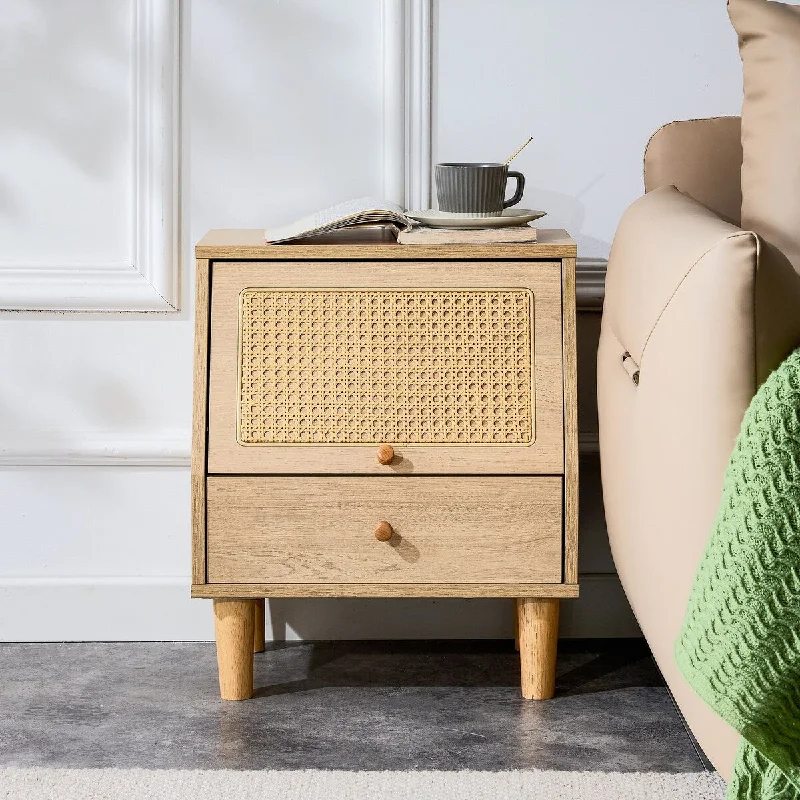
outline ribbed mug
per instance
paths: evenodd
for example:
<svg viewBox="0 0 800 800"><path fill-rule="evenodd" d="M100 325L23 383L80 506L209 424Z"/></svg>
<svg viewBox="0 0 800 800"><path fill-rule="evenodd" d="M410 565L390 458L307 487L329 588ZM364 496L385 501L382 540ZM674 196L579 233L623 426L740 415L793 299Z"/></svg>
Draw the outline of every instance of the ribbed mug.
<svg viewBox="0 0 800 800"><path fill-rule="evenodd" d="M437 164L434 168L439 210L460 217L496 217L502 215L503 209L518 204L522 198L525 184L524 175L517 171L511 171L505 164L495 163L466 163L451 162ZM506 187L509 177L517 180L516 190L512 198L505 200Z"/></svg>

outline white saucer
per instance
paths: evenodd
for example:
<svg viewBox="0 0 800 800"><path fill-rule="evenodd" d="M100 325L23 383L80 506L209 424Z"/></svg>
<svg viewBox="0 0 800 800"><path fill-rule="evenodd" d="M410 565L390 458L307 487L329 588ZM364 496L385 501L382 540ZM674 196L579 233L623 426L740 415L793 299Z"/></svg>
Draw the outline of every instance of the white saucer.
<svg viewBox="0 0 800 800"><path fill-rule="evenodd" d="M427 226L437 228L466 229L499 228L523 225L545 216L547 212L520 208L508 208L503 210L502 215L493 217L468 217L458 216L452 213L432 209L421 211L414 211L406 212L406 216Z"/></svg>

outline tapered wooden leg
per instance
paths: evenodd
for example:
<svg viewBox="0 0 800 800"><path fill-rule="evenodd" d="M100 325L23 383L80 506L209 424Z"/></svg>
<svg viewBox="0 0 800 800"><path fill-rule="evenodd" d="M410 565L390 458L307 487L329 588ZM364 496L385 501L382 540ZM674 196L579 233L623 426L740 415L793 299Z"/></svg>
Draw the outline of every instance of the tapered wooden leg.
<svg viewBox="0 0 800 800"><path fill-rule="evenodd" d="M254 626L253 649L254 653L262 652L265 648L265 600L262 598L254 602L255 613L254 616Z"/></svg>
<svg viewBox="0 0 800 800"><path fill-rule="evenodd" d="M252 698L253 690L253 657L255 602L251 600L214 599L214 609L220 691L221 698L225 700L244 700Z"/></svg>
<svg viewBox="0 0 800 800"><path fill-rule="evenodd" d="M522 695L526 699L545 700L553 697L555 688L555 675L558 631L559 599L522 598L517 600Z"/></svg>

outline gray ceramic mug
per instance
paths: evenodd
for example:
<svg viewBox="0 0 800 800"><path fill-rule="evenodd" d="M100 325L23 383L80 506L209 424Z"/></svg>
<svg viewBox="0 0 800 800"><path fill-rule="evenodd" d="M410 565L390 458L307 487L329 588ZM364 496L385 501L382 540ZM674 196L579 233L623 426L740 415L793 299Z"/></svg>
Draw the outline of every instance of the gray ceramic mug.
<svg viewBox="0 0 800 800"><path fill-rule="evenodd" d="M435 176L439 209L459 217L501 217L503 209L518 204L522 198L525 184L524 174L516 171L510 171L505 164L493 163L451 163L439 163L435 167ZM509 177L517 179L516 191L512 198L505 200L507 182Z"/></svg>

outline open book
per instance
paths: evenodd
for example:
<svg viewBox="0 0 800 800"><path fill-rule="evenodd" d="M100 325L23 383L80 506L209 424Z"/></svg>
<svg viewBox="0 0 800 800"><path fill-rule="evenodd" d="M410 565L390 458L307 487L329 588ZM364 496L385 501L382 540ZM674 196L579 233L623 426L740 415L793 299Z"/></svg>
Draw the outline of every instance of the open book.
<svg viewBox="0 0 800 800"><path fill-rule="evenodd" d="M400 229L408 229L414 224L404 213L400 206L390 202L372 197L362 197L336 205L295 221L286 225L269 228L265 231L265 243L269 244L290 241L353 226L387 224L393 225Z"/></svg>

